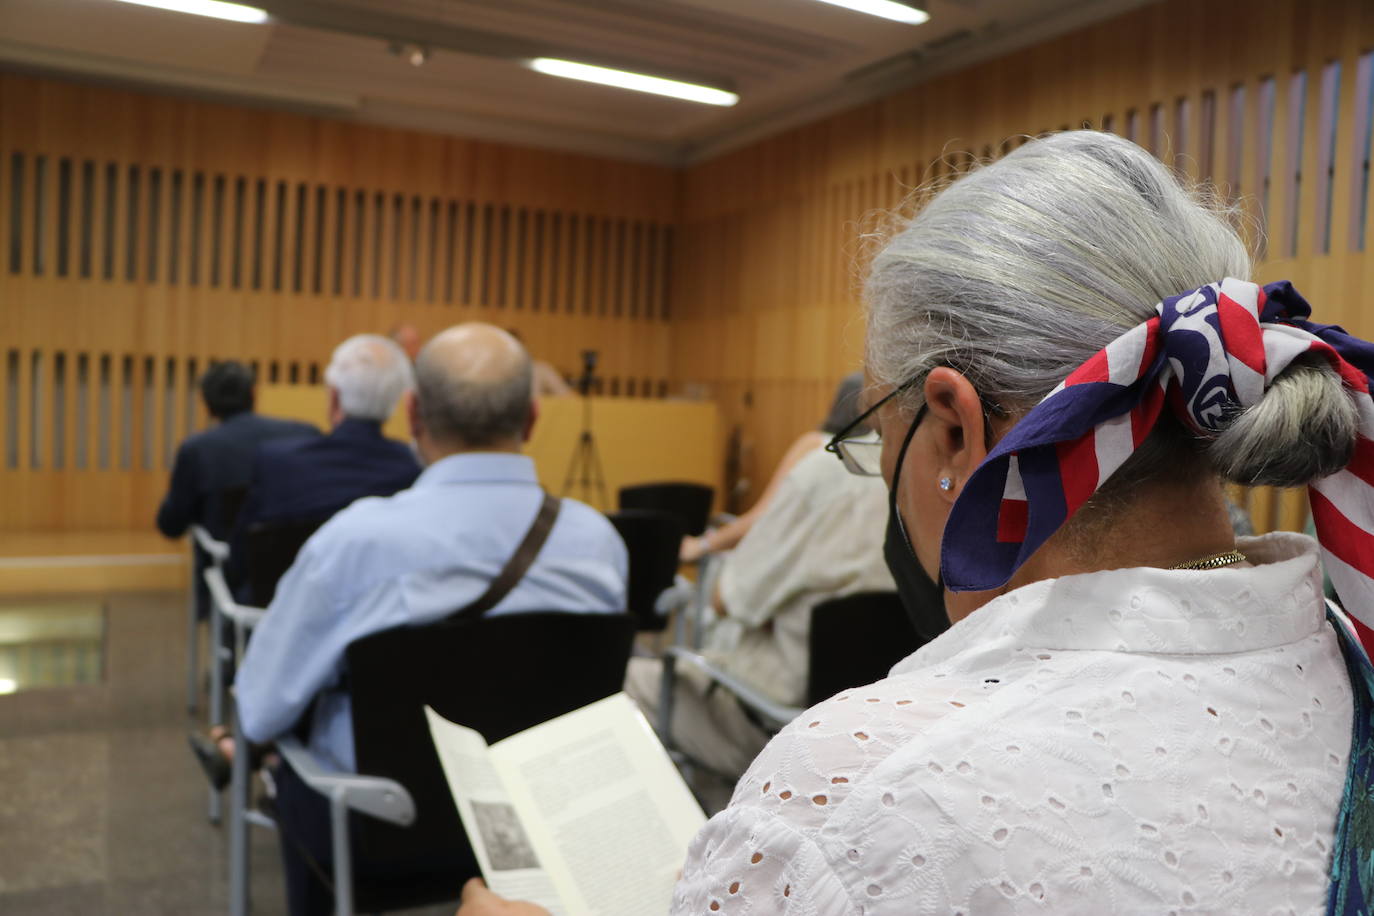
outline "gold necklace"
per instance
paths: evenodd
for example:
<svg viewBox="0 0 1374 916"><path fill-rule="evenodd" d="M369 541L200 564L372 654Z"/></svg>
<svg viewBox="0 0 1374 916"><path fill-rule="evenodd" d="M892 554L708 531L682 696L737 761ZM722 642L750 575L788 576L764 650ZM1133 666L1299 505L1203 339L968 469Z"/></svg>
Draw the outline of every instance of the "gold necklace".
<svg viewBox="0 0 1374 916"><path fill-rule="evenodd" d="M1199 559L1182 563L1169 567L1172 570L1211 570L1246 561L1246 556L1238 550L1231 550Z"/></svg>

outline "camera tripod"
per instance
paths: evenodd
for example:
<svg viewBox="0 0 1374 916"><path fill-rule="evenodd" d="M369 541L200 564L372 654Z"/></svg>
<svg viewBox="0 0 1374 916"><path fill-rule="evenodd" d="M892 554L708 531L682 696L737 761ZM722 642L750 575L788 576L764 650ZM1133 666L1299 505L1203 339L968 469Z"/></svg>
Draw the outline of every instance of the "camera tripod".
<svg viewBox="0 0 1374 916"><path fill-rule="evenodd" d="M608 507L606 484L592 428L592 404L590 394L594 379L592 375L593 363L590 359L578 386L583 406L581 431L564 479L561 495L568 496L575 486L579 489L579 496L583 501L603 510Z"/></svg>

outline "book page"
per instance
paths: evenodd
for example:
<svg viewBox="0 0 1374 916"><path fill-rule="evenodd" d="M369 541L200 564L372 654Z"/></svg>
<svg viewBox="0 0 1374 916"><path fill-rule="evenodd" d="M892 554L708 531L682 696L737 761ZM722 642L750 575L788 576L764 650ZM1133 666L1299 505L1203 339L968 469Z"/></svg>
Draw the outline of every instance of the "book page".
<svg viewBox="0 0 1374 916"><path fill-rule="evenodd" d="M529 829L532 843L570 912L595 916L643 916L667 912L690 840L706 819L647 721L628 697L622 692L493 744L490 756Z"/></svg>
<svg viewBox="0 0 1374 916"><path fill-rule="evenodd" d="M425 710L433 740L461 819L487 884L494 892L509 899L526 900L540 904L556 916L572 916L556 892L554 882L543 867L525 825L493 765L487 745L478 731L450 722L426 706Z"/></svg>

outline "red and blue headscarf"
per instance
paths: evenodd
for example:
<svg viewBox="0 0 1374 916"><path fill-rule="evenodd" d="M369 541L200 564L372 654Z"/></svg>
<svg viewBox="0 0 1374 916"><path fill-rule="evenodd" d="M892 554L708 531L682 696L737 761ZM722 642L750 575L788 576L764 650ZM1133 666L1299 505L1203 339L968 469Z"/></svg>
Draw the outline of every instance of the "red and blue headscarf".
<svg viewBox="0 0 1374 916"><path fill-rule="evenodd" d="M1350 612L1366 650L1374 649L1374 402L1370 396L1374 346L1338 328L1309 322L1310 306L1288 281L1261 286L1230 278L1158 303L1156 316L1121 335L1088 360L1011 428L970 478L952 509L944 534L941 563L944 582L952 590L984 590L1004 586L1019 566L1074 514L1146 439L1166 406L1202 437L1216 434L1238 410L1257 404L1272 380L1300 355L1320 354L1337 370L1359 407L1359 439L1353 460L1344 470L1311 484L1310 494L1313 516L1329 576Z"/></svg>

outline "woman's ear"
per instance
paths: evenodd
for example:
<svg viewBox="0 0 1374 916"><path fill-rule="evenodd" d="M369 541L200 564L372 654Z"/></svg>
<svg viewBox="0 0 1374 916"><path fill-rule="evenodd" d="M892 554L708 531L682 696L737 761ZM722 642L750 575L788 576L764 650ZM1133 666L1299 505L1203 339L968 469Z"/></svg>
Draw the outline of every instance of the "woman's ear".
<svg viewBox="0 0 1374 916"><path fill-rule="evenodd" d="M982 463L992 444L987 441L987 429L983 405L976 390L964 375L949 367L938 367L930 372L924 384L924 394L932 427L931 438L939 479L951 481L948 489L941 485L951 503L975 469Z"/></svg>

